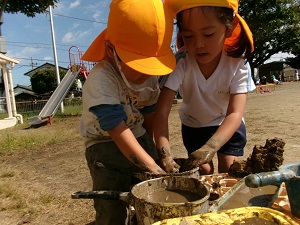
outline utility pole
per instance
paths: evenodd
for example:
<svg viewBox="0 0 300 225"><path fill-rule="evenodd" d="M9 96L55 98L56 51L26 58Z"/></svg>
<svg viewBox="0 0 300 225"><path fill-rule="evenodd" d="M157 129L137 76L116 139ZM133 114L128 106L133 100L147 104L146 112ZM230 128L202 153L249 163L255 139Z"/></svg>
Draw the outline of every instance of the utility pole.
<svg viewBox="0 0 300 225"><path fill-rule="evenodd" d="M56 47L55 36L53 23L52 12L52 6L50 5L49 7L50 21L52 37L53 51L54 55L55 65L57 80L57 85L58 87L60 83L60 79L59 70L57 56ZM62 101L60 106L61 112L62 113L64 113L64 108L63 101Z"/></svg>
<svg viewBox="0 0 300 225"><path fill-rule="evenodd" d="M31 65L33 70L35 65L36 67L37 63L34 63L32 57L31 58Z"/></svg>

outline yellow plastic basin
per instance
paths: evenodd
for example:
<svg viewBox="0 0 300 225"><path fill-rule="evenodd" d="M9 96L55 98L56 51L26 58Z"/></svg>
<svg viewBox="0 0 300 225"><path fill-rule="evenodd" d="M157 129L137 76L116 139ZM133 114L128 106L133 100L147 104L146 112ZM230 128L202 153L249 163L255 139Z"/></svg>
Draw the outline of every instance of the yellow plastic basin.
<svg viewBox="0 0 300 225"><path fill-rule="evenodd" d="M239 208L210 213L194 215L194 216L181 217L169 219L162 220L152 224L153 225L205 225L209 225L216 224L220 225L239 224L254 224L258 225L263 223L258 222L254 223L256 219L257 220L266 222L265 224L291 225L297 225L299 224L286 215L278 211L269 208L261 207L242 207L244 208Z"/></svg>

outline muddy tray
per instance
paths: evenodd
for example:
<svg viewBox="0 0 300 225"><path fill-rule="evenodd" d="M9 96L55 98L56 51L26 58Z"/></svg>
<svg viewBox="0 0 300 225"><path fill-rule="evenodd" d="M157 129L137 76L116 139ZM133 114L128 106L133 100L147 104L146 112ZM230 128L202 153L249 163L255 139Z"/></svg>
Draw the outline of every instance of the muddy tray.
<svg viewBox="0 0 300 225"><path fill-rule="evenodd" d="M294 220L300 224L300 218L298 218L293 215L292 216L290 204L288 196L285 185L285 183L282 183L282 190L280 194L273 204L271 208L281 212L289 216Z"/></svg>
<svg viewBox="0 0 300 225"><path fill-rule="evenodd" d="M231 189L241 178L235 178L228 175L228 173L220 173L222 174L203 175L199 177L199 180L203 182L209 189L211 194L215 195L216 198L222 197L225 193ZM273 208L280 211L286 212L291 210L289 201L285 185L285 183L281 183L281 191L276 199L273 204L272 207Z"/></svg>
<svg viewBox="0 0 300 225"><path fill-rule="evenodd" d="M282 183L282 190L278 197L275 201L272 206L272 208L277 210L280 211L284 212L288 211L290 212L291 208L290 210L290 205L287 193L286 188L284 183Z"/></svg>
<svg viewBox="0 0 300 225"><path fill-rule="evenodd" d="M200 177L199 179L209 188L210 192L210 205L212 209L212 204L229 191L241 178L236 179L236 178L230 176L226 173L221 173L223 174L217 174L201 176ZM275 200L270 208L283 213L284 214L290 217L299 224L300 224L300 218L298 218L293 215L292 215L288 196L285 185L285 183L282 183L280 188L280 192L278 196Z"/></svg>
<svg viewBox="0 0 300 225"><path fill-rule="evenodd" d="M255 206L260 207L271 207L277 198L281 191L281 187L270 185L262 187L256 188L250 188L245 185L245 178L242 179L240 178L237 179L229 176L226 172L222 174L217 174L201 176L199 179L205 184L207 185L210 191L210 199L209 197L210 211L215 212L222 210L226 210L238 208L243 207Z"/></svg>
<svg viewBox="0 0 300 225"><path fill-rule="evenodd" d="M210 193L210 197L209 199L211 205L215 200L216 200L221 197L235 185L240 179L238 178L231 177L227 174L229 173L219 173L221 174L204 175L200 176L199 179L201 181L209 188Z"/></svg>

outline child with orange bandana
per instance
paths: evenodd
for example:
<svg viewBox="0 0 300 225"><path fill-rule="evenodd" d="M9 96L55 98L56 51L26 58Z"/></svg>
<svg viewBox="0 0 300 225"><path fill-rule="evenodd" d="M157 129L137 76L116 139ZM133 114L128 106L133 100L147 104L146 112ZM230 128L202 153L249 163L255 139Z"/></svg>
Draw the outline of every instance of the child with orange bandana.
<svg viewBox="0 0 300 225"><path fill-rule="evenodd" d="M218 173L226 173L236 157L243 155L243 149L246 143L246 130L243 115L248 91L252 91L255 87L244 60L249 57L254 48L252 34L247 24L238 12L238 0L165 0L164 3L176 19L179 35L183 42L186 53L178 62L176 67L165 82L157 104L155 115L154 133L157 149L170 149L168 126L168 118L174 97L178 88L182 99L179 114L182 125L182 136L184 145L188 152L189 157L183 166L183 170L188 170L199 166L201 174L211 174L215 171L212 160L216 152L218 157Z"/></svg>
<svg viewBox="0 0 300 225"><path fill-rule="evenodd" d="M86 150L86 158L92 179L94 191L106 190L124 192L130 191L130 187L138 182L132 174L139 172L148 172L158 174L168 171L167 167L162 168L156 163L158 158L153 139L152 121L156 102L160 92L157 76L161 76L171 73L175 66L175 57L170 47L173 29L172 17L164 7L161 0L113 0L110 5L110 10L107 27L94 41L82 57L85 61L98 62L91 71L83 87L83 110L81 121L80 132L84 139ZM94 205L96 212L96 225L112 225L129 224L129 205L121 200L112 200L94 199ZM167 162L172 171L177 165L170 155L160 154L161 161Z"/></svg>

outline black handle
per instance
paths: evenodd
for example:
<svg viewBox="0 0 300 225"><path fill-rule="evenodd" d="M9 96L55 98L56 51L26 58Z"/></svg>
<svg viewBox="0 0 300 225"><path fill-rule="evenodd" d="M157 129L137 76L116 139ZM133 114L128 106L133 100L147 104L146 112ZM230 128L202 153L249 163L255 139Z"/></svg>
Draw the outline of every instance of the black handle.
<svg viewBox="0 0 300 225"><path fill-rule="evenodd" d="M128 193L127 192L109 191L91 191L87 192L79 191L74 193L70 196L74 199L84 198L85 199L93 199L98 198L106 200L120 200L120 196L128 195Z"/></svg>

